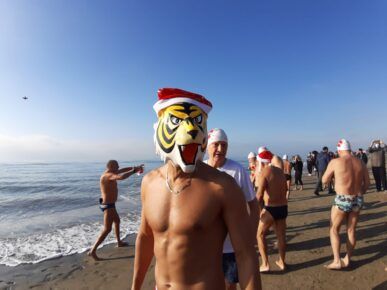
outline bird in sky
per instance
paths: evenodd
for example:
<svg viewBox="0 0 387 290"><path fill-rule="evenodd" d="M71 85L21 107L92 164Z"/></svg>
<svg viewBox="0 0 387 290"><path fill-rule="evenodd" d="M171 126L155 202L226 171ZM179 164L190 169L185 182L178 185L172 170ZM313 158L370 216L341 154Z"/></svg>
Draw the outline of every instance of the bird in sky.
<svg viewBox="0 0 387 290"><path fill-rule="evenodd" d="M24 96L23 99L26 100L29 98L26 96Z"/></svg>

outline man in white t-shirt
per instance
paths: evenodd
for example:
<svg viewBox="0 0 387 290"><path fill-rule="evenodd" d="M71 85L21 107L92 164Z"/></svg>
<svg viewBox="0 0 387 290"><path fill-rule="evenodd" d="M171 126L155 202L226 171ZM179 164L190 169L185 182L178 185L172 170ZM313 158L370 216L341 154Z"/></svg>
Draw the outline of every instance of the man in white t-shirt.
<svg viewBox="0 0 387 290"><path fill-rule="evenodd" d="M208 140L207 151L209 159L204 161L204 162L213 167L232 176L243 191L248 207L251 222L250 225L240 225L243 226L251 226L251 232L255 237L257 229L259 215L258 210L258 205L253 187L246 169L240 164L230 159L226 158L228 146L228 139L226 133L221 129L216 128L209 131L208 136ZM236 286L239 281L236 261L233 247L232 247L229 235L228 234L224 242L223 253L223 269L225 277L226 289L231 290L236 289Z"/></svg>

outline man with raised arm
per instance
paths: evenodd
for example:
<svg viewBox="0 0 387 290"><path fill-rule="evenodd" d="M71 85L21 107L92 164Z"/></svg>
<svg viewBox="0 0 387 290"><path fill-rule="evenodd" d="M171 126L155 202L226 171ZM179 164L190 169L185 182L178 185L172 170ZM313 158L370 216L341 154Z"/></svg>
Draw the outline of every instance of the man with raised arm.
<svg viewBox="0 0 387 290"><path fill-rule="evenodd" d="M207 146L207 115L213 105L203 96L178 89L165 88L158 91L159 99L154 106L158 119L155 129L155 138L156 150L165 162L163 166L152 171L144 177L141 188L142 207L141 224L137 235L132 289L140 289L151 261L155 257L155 276L157 289L224 289L225 285L222 269L222 252L224 240L228 231L234 248L238 266L241 289L262 289L257 266L258 261L255 251L251 227L239 227L240 223L246 224L250 223L243 192L232 177L201 162Z"/></svg>
<svg viewBox="0 0 387 290"><path fill-rule="evenodd" d="M363 162L351 154L351 149L350 144L346 139L341 139L337 146L339 157L329 162L328 166L322 178L323 185L327 185L334 176L335 182L335 189L337 193L331 211L331 218L330 239L334 258L333 262L325 267L329 269L341 269L349 266L351 258L356 242L355 230L363 203L363 196L366 192L369 186L369 177L367 168ZM339 237L340 226L344 221L347 226L347 254L342 260L340 257L340 235Z"/></svg>
<svg viewBox="0 0 387 290"><path fill-rule="evenodd" d="M99 206L104 216L104 228L100 234L91 250L87 253L95 260L100 260L96 253L98 246L103 242L107 235L111 232L112 226L114 223L114 229L117 241L117 247L125 246L126 244L120 240L120 219L115 206L118 196L118 192L117 181L126 179L136 172L141 172L144 165L119 169L119 163L115 160L109 160L106 166L106 169L101 176L100 181L101 197L99 200L100 205Z"/></svg>

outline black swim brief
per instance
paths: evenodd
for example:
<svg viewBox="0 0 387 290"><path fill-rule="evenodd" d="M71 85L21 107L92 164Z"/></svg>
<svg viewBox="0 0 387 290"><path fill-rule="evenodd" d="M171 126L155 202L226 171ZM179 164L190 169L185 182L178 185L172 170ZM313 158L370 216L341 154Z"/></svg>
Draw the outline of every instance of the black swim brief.
<svg viewBox="0 0 387 290"><path fill-rule="evenodd" d="M101 197L99 200L99 207L102 212L103 212L108 209L113 208L115 208L115 203L111 203L107 204L102 203L103 201Z"/></svg>
<svg viewBox="0 0 387 290"><path fill-rule="evenodd" d="M289 174L284 174L287 181L291 180L291 175Z"/></svg>
<svg viewBox="0 0 387 290"><path fill-rule="evenodd" d="M288 206L286 205L284 206L264 206L264 207L272 216L274 220L285 219L288 215Z"/></svg>

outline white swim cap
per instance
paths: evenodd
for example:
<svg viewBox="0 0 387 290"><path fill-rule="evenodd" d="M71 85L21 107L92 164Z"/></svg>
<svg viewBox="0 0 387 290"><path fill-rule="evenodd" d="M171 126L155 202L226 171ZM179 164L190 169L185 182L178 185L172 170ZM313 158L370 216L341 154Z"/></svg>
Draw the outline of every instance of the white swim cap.
<svg viewBox="0 0 387 290"><path fill-rule="evenodd" d="M267 151L267 148L264 146L262 146L258 148L258 156L261 152L266 151Z"/></svg>
<svg viewBox="0 0 387 290"><path fill-rule="evenodd" d="M284 154L282 158L283 160L287 160L288 158L287 154Z"/></svg>
<svg viewBox="0 0 387 290"><path fill-rule="evenodd" d="M223 129L215 128L208 132L208 144L210 144L216 142L224 142L228 143L228 139L226 134Z"/></svg>
<svg viewBox="0 0 387 290"><path fill-rule="evenodd" d="M249 153L247 158L250 159L251 158L255 158L256 156L256 154L252 152Z"/></svg>
<svg viewBox="0 0 387 290"><path fill-rule="evenodd" d="M350 151L351 149L350 143L346 140L344 139L340 139L337 145L337 150L344 151Z"/></svg>

